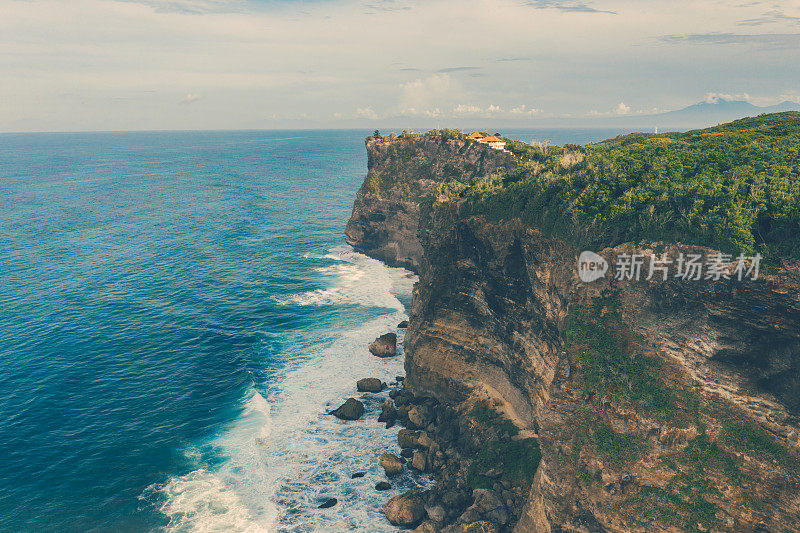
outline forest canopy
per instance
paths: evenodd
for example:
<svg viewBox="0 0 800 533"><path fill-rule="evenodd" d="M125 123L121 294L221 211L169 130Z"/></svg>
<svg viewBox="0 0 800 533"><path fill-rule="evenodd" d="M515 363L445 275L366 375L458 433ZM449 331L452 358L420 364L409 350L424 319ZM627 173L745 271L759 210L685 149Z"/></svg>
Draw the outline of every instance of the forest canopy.
<svg viewBox="0 0 800 533"><path fill-rule="evenodd" d="M440 192L461 201L462 215L484 215L493 221L518 217L547 233L581 246L605 247L631 241L668 241L707 246L734 254L759 252L767 258L800 257L800 112L787 112L743 119L711 128L680 133L650 134L636 133L585 146L532 146L515 140L507 146L526 162L522 166L465 183L454 181L443 185Z"/></svg>

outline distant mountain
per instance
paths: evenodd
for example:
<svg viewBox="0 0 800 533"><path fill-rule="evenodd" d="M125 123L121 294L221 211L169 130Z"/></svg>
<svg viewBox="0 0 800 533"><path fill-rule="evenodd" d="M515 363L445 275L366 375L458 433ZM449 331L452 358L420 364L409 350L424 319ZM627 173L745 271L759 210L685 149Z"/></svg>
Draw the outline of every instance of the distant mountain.
<svg viewBox="0 0 800 533"><path fill-rule="evenodd" d="M663 113L646 115L629 115L611 118L603 121L605 124L623 127L678 128L708 127L750 116L756 116L763 113L771 113L787 111L800 111L800 104L788 101L770 106L760 107L746 101L718 99L702 102L677 110Z"/></svg>

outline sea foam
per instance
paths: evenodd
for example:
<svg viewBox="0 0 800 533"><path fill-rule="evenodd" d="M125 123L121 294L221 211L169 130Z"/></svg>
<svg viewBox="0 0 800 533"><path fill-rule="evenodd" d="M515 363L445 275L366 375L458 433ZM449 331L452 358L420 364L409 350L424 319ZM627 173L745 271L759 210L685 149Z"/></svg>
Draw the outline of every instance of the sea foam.
<svg viewBox="0 0 800 533"><path fill-rule="evenodd" d="M329 343L287 365L262 393L253 388L249 390L240 416L227 428L205 445L213 450L219 464L213 467L205 466L151 489L161 498L161 510L169 519L169 531L327 531L394 531L380 512L383 503L391 496L414 486L426 486L428 480L411 475L393 481L392 491L376 492L373 485L385 478L376 458L387 451L398 452L395 430L388 430L376 421L386 394L364 394L356 392L355 381L362 377L376 377L391 383L403 370L402 345L398 357L385 359L372 357L365 348L376 336L395 329L398 322L406 318L404 306L398 297L409 297L415 278L404 270L393 268L349 250L339 249L321 256L306 254L308 260L333 262L315 269L325 279L326 288L285 297L278 302L287 306L356 305L375 309L360 327L338 332ZM366 413L360 421L345 422L325 414L351 396L359 398L365 403ZM318 509L319 503L332 496L340 501L333 509ZM351 479L354 472L366 472L364 477Z"/></svg>

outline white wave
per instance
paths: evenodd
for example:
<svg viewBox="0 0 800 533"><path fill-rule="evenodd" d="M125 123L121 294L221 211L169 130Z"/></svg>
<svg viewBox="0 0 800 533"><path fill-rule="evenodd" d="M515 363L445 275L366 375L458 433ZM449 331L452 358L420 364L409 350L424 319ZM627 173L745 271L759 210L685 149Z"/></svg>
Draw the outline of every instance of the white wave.
<svg viewBox="0 0 800 533"><path fill-rule="evenodd" d="M204 533L228 531L246 533L268 532L273 530L278 510L264 495L265 478L262 466L266 460L264 445L271 432L270 407L264 398L251 386L244 408L234 424L209 444L226 459L218 469L200 468L182 476L174 477L162 486L151 487L148 492L156 495L160 502L160 512L170 519L166 531ZM200 456L199 450L192 449L186 452L188 458Z"/></svg>
<svg viewBox="0 0 800 533"><path fill-rule="evenodd" d="M381 506L391 495L428 482L410 476L394 482L392 491L375 492L374 484L385 479L376 457L388 451L398 452L396 429L386 430L376 419L387 393L363 394L356 392L355 381L362 377L377 377L389 383L403 371L402 346L396 358L381 359L370 355L365 347L378 335L395 330L396 324L407 317L397 295L409 296L414 280L405 269L394 269L352 251L335 251L330 259L338 262L320 269L330 287L291 297L284 305L352 304L388 309L381 314L371 314L359 328L340 332L333 342L293 360L276 379L265 398L252 388L244 409L232 425L209 443L222 460L221 466L200 468L154 489L162 499L161 510L170 520L168 531L214 532L219 531L259 532L266 531L319 532L350 531L395 532L382 515ZM367 407L363 419L346 423L324 413L351 397L360 397ZM333 496L340 502L332 509L318 509L319 503ZM355 471L367 473L363 478L351 479Z"/></svg>
<svg viewBox="0 0 800 533"><path fill-rule="evenodd" d="M314 269L326 276L329 287L276 298L274 299L281 305L316 306L349 304L402 310L403 306L394 295L398 290L402 291L404 285L410 286L414 282L405 269L390 268L377 261L352 251L342 251L322 256L339 262L336 264Z"/></svg>

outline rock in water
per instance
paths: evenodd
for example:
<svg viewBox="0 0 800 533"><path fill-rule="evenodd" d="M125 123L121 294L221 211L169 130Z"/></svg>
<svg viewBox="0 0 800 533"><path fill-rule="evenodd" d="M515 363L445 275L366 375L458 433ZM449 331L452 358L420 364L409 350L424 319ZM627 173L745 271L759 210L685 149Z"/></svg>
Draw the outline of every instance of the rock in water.
<svg viewBox="0 0 800 533"><path fill-rule="evenodd" d="M403 494L393 497L386 504L383 509L385 515L392 525L409 528L415 526L425 518L426 514L422 497L417 489L413 489Z"/></svg>
<svg viewBox="0 0 800 533"><path fill-rule="evenodd" d="M329 413L343 420L357 420L364 414L364 407L363 403L353 398L349 398L341 407Z"/></svg>
<svg viewBox="0 0 800 533"><path fill-rule="evenodd" d="M387 476L392 476L402 474L404 470L403 464L404 462L401 458L393 454L384 454L379 457L381 466L383 467Z"/></svg>
<svg viewBox="0 0 800 533"><path fill-rule="evenodd" d="M391 489L391 484L385 481L380 481L382 482L378 482L375 486L376 491L383 491Z"/></svg>
<svg viewBox="0 0 800 533"><path fill-rule="evenodd" d="M421 451L415 451L412 456L411 466L415 469L421 471L425 471L426 467L426 454Z"/></svg>
<svg viewBox="0 0 800 533"><path fill-rule="evenodd" d="M361 478L365 476L365 472L357 472L353 474L352 474L351 478L354 479Z"/></svg>
<svg viewBox="0 0 800 533"><path fill-rule="evenodd" d="M319 504L318 508L323 509L329 508L335 506L338 502L339 501L335 498L330 498L320 505Z"/></svg>
<svg viewBox="0 0 800 533"><path fill-rule="evenodd" d="M408 328L409 324L410 323L406 320L405 320L401 322L400 322L397 327L401 329L405 329Z"/></svg>
<svg viewBox="0 0 800 533"><path fill-rule="evenodd" d="M392 427L394 425L397 418L397 412L391 399L387 399L382 406L382 410L381 414L378 419L379 422L385 422L387 429Z"/></svg>
<svg viewBox="0 0 800 533"><path fill-rule="evenodd" d="M369 345L369 351L374 355L380 357L390 357L396 355L396 345L397 335L394 333L387 333L377 338L374 342Z"/></svg>
<svg viewBox="0 0 800 533"><path fill-rule="evenodd" d="M364 378L357 381L357 390L361 392L367 392L378 393L382 391L385 386L386 385L376 378Z"/></svg>

